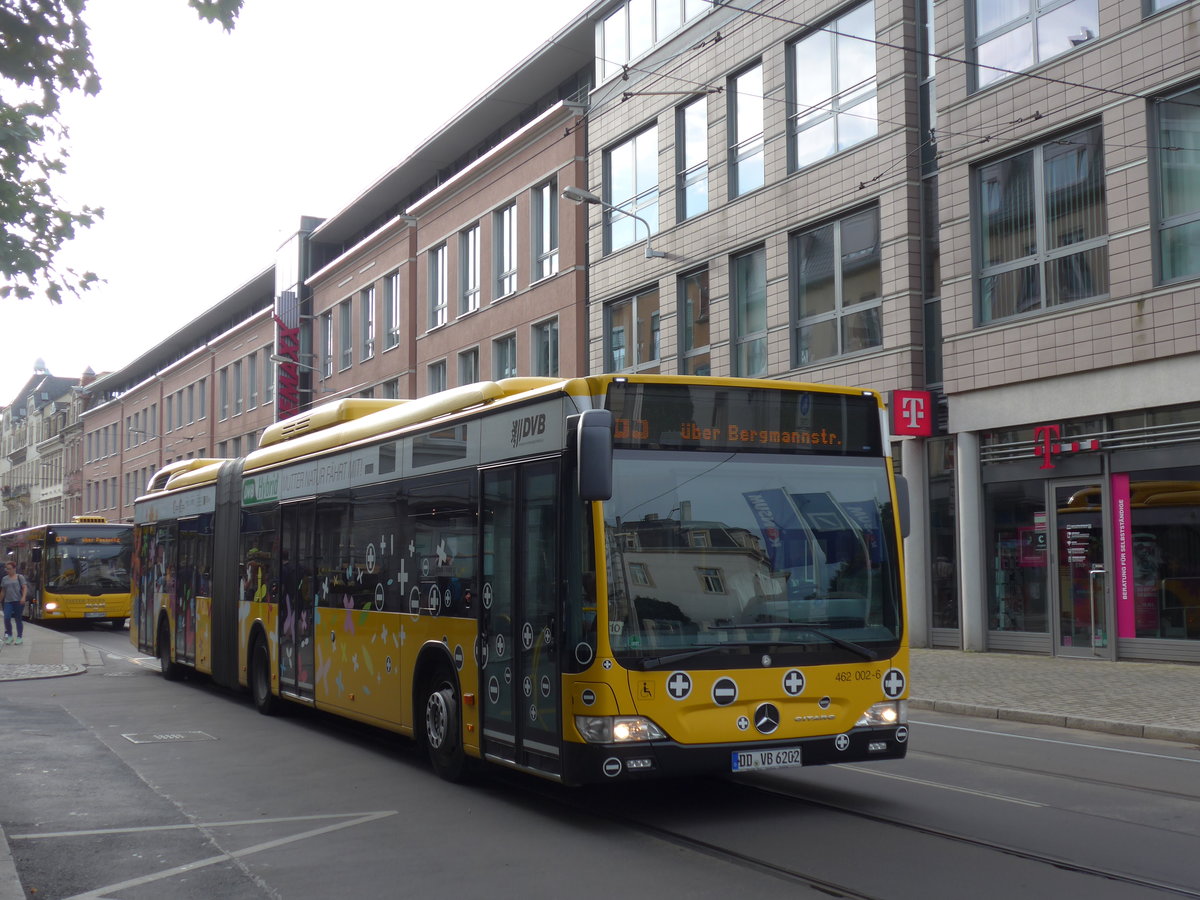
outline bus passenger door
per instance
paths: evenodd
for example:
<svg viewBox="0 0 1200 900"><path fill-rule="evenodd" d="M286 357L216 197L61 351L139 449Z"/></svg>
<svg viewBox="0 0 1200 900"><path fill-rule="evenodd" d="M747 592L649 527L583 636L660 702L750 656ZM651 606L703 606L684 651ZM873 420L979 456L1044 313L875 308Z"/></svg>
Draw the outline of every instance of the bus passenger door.
<svg viewBox="0 0 1200 900"><path fill-rule="evenodd" d="M486 755L552 774L561 771L560 673L558 659L559 463L554 459L513 467L497 468L483 472L483 580L481 605L481 635L483 747Z"/></svg>
<svg viewBox="0 0 1200 900"><path fill-rule="evenodd" d="M313 525L315 505L311 500L280 506L280 533L281 553L280 578L281 584L278 616L278 660L280 693L310 701L314 695L313 592L314 587L313 556Z"/></svg>

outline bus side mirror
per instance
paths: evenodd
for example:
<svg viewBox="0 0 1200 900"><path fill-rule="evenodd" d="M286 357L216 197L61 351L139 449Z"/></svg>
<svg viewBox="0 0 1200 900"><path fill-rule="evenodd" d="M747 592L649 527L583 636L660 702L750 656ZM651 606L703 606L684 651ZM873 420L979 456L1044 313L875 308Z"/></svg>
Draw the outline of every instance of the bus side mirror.
<svg viewBox="0 0 1200 900"><path fill-rule="evenodd" d="M576 435L577 439L577 483L580 499L586 501L598 501L611 499L612 493L612 468L613 418L610 410L592 409L583 412L579 417Z"/></svg>
<svg viewBox="0 0 1200 900"><path fill-rule="evenodd" d="M909 489L907 479L901 475L895 475L899 519L902 537L907 538L910 534L911 526Z"/></svg>

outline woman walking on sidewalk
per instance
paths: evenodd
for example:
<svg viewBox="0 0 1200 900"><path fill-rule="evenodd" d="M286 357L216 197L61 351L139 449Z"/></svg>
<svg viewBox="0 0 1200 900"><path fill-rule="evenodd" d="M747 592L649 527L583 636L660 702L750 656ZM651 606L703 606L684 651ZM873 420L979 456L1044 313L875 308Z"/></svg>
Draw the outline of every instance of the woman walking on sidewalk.
<svg viewBox="0 0 1200 900"><path fill-rule="evenodd" d="M23 643L23 609L27 593L27 584L24 576L17 573L15 563L8 561L5 565L5 575L0 581L0 595L3 599L4 633L4 643L9 644L14 643L12 631L12 621L16 619L17 627L16 645Z"/></svg>

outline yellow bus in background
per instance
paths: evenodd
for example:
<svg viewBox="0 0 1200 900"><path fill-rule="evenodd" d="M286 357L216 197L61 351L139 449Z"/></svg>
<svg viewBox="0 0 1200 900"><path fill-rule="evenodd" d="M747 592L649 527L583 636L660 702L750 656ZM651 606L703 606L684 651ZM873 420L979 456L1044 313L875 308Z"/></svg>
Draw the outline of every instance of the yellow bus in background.
<svg viewBox="0 0 1200 900"><path fill-rule="evenodd" d="M158 472L135 505L133 644L158 658L167 679L195 673L249 693L261 713L298 703L410 736L422 744L439 774L454 780L480 760L570 784L902 758L905 754L908 663L901 548L906 496L893 469L883 403L875 392L813 384L679 376L605 375L574 379L517 378L468 385L409 401L344 399L272 425L246 458L182 460Z"/></svg>
<svg viewBox="0 0 1200 900"><path fill-rule="evenodd" d="M81 516L68 523L42 525L6 532L0 535L0 545L6 561L14 561L28 584L28 600L24 616L34 621L98 620L110 622L114 628L122 628L131 611L131 575L132 525L108 522L103 517Z"/></svg>

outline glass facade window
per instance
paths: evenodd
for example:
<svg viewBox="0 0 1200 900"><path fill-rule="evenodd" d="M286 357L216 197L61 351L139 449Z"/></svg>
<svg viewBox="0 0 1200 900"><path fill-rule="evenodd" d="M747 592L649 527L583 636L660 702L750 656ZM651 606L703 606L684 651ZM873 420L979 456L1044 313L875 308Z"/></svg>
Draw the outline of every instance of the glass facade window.
<svg viewBox="0 0 1200 900"><path fill-rule="evenodd" d="M730 196L735 197L763 187L765 179L763 68L760 63L742 72L730 79L728 93L730 105L729 120L733 126L730 132Z"/></svg>
<svg viewBox="0 0 1200 900"><path fill-rule="evenodd" d="M559 373L558 320L554 319L532 326L532 341L533 359L532 374L545 377L557 377Z"/></svg>
<svg viewBox="0 0 1200 900"><path fill-rule="evenodd" d="M989 630L1044 633L1049 633L1047 592L1048 562L1048 525L1044 483L1022 481L985 485L985 499L987 586L987 617Z"/></svg>
<svg viewBox="0 0 1200 900"><path fill-rule="evenodd" d="M657 127L651 127L605 152L604 163L606 201L618 211L605 211L604 244L607 252L618 250L637 242L641 230L648 228L650 234L658 232L658 204L659 196Z"/></svg>
<svg viewBox="0 0 1200 900"><path fill-rule="evenodd" d="M681 374L698 375L711 375L709 281L707 269L701 269L679 277L680 358L679 369Z"/></svg>
<svg viewBox="0 0 1200 900"><path fill-rule="evenodd" d="M829 23L825 28L794 42L789 52L789 148L793 172L875 136L878 131L876 77L875 18L874 3L866 3Z"/></svg>
<svg viewBox="0 0 1200 900"><path fill-rule="evenodd" d="M1074 49L1095 39L1099 34L1097 0L974 0L974 60L976 64L976 88L982 88Z"/></svg>
<svg viewBox="0 0 1200 900"><path fill-rule="evenodd" d="M240 415L243 411L244 398L243 385L243 368L242 361L238 360L233 363L232 368L232 399L233 415Z"/></svg>
<svg viewBox="0 0 1200 900"><path fill-rule="evenodd" d="M258 355L256 353L246 356L247 409L252 409L258 406L258 391L259 387L258 368ZM172 404L168 401L168 412Z"/></svg>
<svg viewBox="0 0 1200 900"><path fill-rule="evenodd" d="M539 280L558 274L559 268L558 207L557 180L552 180L534 189L532 196L532 245L534 249L533 267L534 279Z"/></svg>
<svg viewBox="0 0 1200 900"><path fill-rule="evenodd" d="M333 374L334 358L333 311L327 311L320 316L321 365L323 378L328 378Z"/></svg>
<svg viewBox="0 0 1200 900"><path fill-rule="evenodd" d="M1149 15L1184 3L1187 0L1146 0L1146 14Z"/></svg>
<svg viewBox="0 0 1200 900"><path fill-rule="evenodd" d="M878 207L873 207L792 235L791 246L795 319L793 338L794 365L803 366L841 355L882 346L881 302L882 288L881 256Z"/></svg>
<svg viewBox="0 0 1200 900"><path fill-rule="evenodd" d="M655 44L668 38L686 23L708 11L713 6L708 0L625 0L596 25L596 67L598 79L602 81L621 73L627 63L643 54Z"/></svg>
<svg viewBox="0 0 1200 900"><path fill-rule="evenodd" d="M219 413L219 420L224 420L229 417L229 375L228 366L218 371ZM133 433L135 429L131 425L131 434L135 439L135 446L137 438L141 436Z"/></svg>
<svg viewBox="0 0 1200 900"><path fill-rule="evenodd" d="M516 204L512 203L494 213L494 291L497 299L513 294L517 289L517 257Z"/></svg>
<svg viewBox="0 0 1200 900"><path fill-rule="evenodd" d="M497 380L505 378L514 377L518 374L517 365L516 335L508 335L493 341L492 349L493 361L493 370L494 376Z"/></svg>
<svg viewBox="0 0 1200 900"><path fill-rule="evenodd" d="M1078 301L1101 297L1108 293L1107 232L1101 128L1096 125L978 168L974 174L978 230L980 324Z"/></svg>
<svg viewBox="0 0 1200 900"><path fill-rule="evenodd" d="M1156 103L1154 110L1157 133L1157 194L1157 230L1159 271L1161 280L1166 282L1197 277L1200 273L1200 87Z"/></svg>
<svg viewBox="0 0 1200 900"><path fill-rule="evenodd" d="M677 109L676 118L677 195L677 214L680 221L688 219L707 211L709 206L708 187L709 168L708 159L707 97L701 97Z"/></svg>
<svg viewBox="0 0 1200 900"><path fill-rule="evenodd" d="M651 289L620 300L606 306L605 351L608 371L634 371L654 373L659 372L660 354L660 300L658 288Z"/></svg>
<svg viewBox="0 0 1200 900"><path fill-rule="evenodd" d="M359 319L360 329L360 361L370 360L375 354L375 305L376 293L373 285L359 292L360 315Z"/></svg>
<svg viewBox="0 0 1200 900"><path fill-rule="evenodd" d="M448 316L447 248L444 243L430 250L428 275L429 279L429 330L447 324Z"/></svg>
<svg viewBox="0 0 1200 900"><path fill-rule="evenodd" d="M269 345L261 350L262 362L261 368L263 380L262 385L263 403L269 405L274 401L275 371L275 364L270 358L274 347ZM189 395L189 406L190 404L190 393Z"/></svg>
<svg viewBox="0 0 1200 900"><path fill-rule="evenodd" d="M755 377L767 374L767 309L766 286L766 252L763 247L732 257L732 286L734 310L734 343L735 347L734 376Z"/></svg>
<svg viewBox="0 0 1200 900"><path fill-rule="evenodd" d="M398 346L400 338L401 304L401 293L400 272L396 271L388 275L384 281L384 324L383 346L385 350Z"/></svg>

